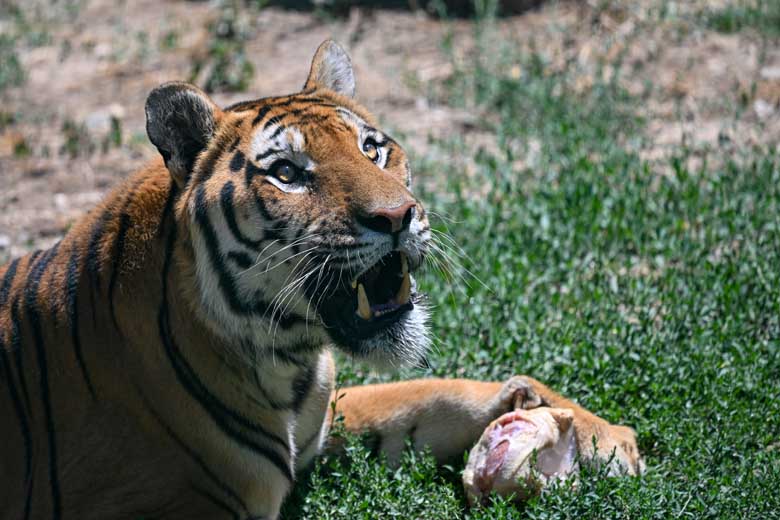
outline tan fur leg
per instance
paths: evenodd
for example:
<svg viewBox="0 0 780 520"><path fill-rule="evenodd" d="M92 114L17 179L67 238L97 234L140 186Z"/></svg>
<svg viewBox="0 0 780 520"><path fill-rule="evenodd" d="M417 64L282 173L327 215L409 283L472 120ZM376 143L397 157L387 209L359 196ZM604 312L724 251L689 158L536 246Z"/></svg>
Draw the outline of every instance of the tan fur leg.
<svg viewBox="0 0 780 520"><path fill-rule="evenodd" d="M376 447L385 453L392 464L397 463L402 452L406 438L410 438L416 450L427 446L440 463L459 457L476 442L488 424L500 415L517 407L529 409L539 406L547 406L571 409L574 413L578 444L583 454L589 456L593 454L592 439L596 436L599 454L608 457L614 448L617 457L633 474L641 465L632 428L612 425L530 377L516 376L503 383L455 379L428 379L341 389L331 397L336 400L336 413L342 416L346 430L357 433L367 432L375 437ZM332 420L329 409L328 421ZM331 448L338 447L337 441Z"/></svg>

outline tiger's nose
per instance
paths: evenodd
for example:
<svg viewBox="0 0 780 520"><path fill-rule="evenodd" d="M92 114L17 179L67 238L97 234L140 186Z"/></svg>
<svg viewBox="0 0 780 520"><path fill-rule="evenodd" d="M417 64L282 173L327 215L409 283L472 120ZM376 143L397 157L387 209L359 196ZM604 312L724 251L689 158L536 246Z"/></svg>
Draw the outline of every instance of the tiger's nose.
<svg viewBox="0 0 780 520"><path fill-rule="evenodd" d="M409 228L412 219L414 215L414 210L416 206L416 202L410 201L393 208L377 208L367 215L358 217L359 222L370 229L381 233L394 234Z"/></svg>

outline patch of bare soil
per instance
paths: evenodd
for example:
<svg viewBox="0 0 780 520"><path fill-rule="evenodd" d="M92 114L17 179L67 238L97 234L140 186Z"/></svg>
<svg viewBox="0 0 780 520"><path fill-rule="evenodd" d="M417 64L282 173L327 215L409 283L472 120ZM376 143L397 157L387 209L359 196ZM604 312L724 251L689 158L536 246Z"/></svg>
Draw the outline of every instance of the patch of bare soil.
<svg viewBox="0 0 780 520"><path fill-rule="evenodd" d="M48 36L34 45L20 37L17 48L27 81L0 94L0 261L52 243L109 189L156 154L145 138L143 108L147 92L166 80L190 78L194 62L204 59L212 37L209 27L220 15L214 3L173 0L81 0L61 16L41 15L51 4L36 0L25 2L21 12ZM658 16L657 1L633 2L551 2L520 15L500 19L495 26L495 38L534 44L556 67L575 59L582 67L582 88L589 88L595 73L610 74L610 65L621 59L620 78L633 93L649 93L639 110L649 120L647 158L662 158L683 141L705 147L777 143L780 136L780 47L755 34L723 35L703 29L693 15L705 2L665 2L673 15ZM454 71L441 43L450 34L456 60L475 52L473 27L465 20L439 21L419 12L352 9L347 18L335 19L307 12L267 8L244 12L250 32L244 47L255 73L245 93L214 93L219 103L294 91L303 84L313 52L321 41L331 36L349 48L356 71L359 97L416 154L428 154L430 137L460 136L475 146L489 145L492 137L479 130L477 111L454 107L445 100L433 102L425 95L429 86L445 80ZM11 18L0 21L1 31L11 31L19 21Z"/></svg>

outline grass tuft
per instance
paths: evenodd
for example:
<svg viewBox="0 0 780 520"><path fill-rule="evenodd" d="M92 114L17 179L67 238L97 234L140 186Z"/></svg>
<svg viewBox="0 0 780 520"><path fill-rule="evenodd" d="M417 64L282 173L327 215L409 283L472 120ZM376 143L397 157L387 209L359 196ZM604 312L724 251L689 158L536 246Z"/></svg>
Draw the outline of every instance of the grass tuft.
<svg viewBox="0 0 780 520"><path fill-rule="evenodd" d="M713 29L725 33L736 33L749 28L754 29L771 36L780 36L780 3L775 0L739 0L735 2L731 2L720 8L706 13L705 18L708 24Z"/></svg>
<svg viewBox="0 0 780 520"><path fill-rule="evenodd" d="M472 152L468 174L462 173L464 142L441 143L440 153L417 159L418 185L427 186L444 171L458 172L422 195L435 214L434 229L453 238L449 254L468 282L451 283L431 269L420 280L434 307L433 330L439 339L428 374L501 381L514 374L532 374L610 421L634 426L649 470L642 478L608 478L596 468L586 468L576 486L558 484L521 508L498 498L486 507L468 512L460 486L459 467L436 470L428 457L408 454L396 472L353 443L346 460L321 462L290 503L300 505L300 518L424 518L429 519L584 518L770 518L780 506L780 388L780 156L771 149L743 150L731 155L715 150L696 155L682 143L667 159L651 162L641 159L644 125L634 114L643 99L630 95L600 70L583 88L576 62L554 68L538 50L508 46L488 59L483 52L459 64L439 95L481 114L481 129L495 136L497 145ZM359 364L349 361L341 364L345 385L376 380Z"/></svg>

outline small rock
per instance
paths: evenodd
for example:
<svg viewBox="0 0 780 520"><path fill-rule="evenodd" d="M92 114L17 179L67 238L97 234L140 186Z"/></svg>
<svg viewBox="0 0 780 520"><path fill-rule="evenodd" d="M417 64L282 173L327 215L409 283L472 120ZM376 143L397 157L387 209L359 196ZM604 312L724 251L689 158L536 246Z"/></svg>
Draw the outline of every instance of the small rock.
<svg viewBox="0 0 780 520"><path fill-rule="evenodd" d="M93 48L93 52L96 57L101 58L107 58L113 53L113 49L110 43L104 42L96 44Z"/></svg>
<svg viewBox="0 0 780 520"><path fill-rule="evenodd" d="M56 208L60 211L65 211L68 207L68 196L63 193L56 193L54 196L54 201Z"/></svg>
<svg viewBox="0 0 780 520"><path fill-rule="evenodd" d="M110 129L110 114L104 110L99 110L88 114L84 121L85 126L90 133L97 133L102 134L107 133Z"/></svg>
<svg viewBox="0 0 780 520"><path fill-rule="evenodd" d="M83 122L90 133L99 134L107 134L111 129L111 123L112 119L122 120L125 115L125 110L122 105L115 103L90 113Z"/></svg>
<svg viewBox="0 0 780 520"><path fill-rule="evenodd" d="M765 67L761 69L760 74L763 79L772 80L780 80L780 66L775 66L771 67Z"/></svg>
<svg viewBox="0 0 780 520"><path fill-rule="evenodd" d="M757 99L754 103L753 107L755 112L759 119L765 119L774 113L774 106L766 101L762 99Z"/></svg>
<svg viewBox="0 0 780 520"><path fill-rule="evenodd" d="M4 250L10 248L11 242L11 241L10 237L6 235L0 234L0 250Z"/></svg>

